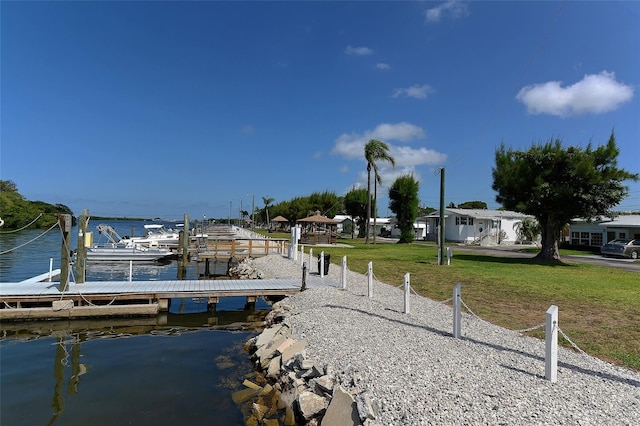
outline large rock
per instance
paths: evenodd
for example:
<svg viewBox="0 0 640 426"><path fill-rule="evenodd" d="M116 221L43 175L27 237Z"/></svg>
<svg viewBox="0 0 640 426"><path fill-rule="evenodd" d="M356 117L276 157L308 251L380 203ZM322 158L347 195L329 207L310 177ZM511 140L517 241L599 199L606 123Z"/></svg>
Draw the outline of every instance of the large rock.
<svg viewBox="0 0 640 426"><path fill-rule="evenodd" d="M321 426L355 426L360 425L360 420L355 401L352 396L348 393L340 386L336 386L331 401L321 422Z"/></svg>
<svg viewBox="0 0 640 426"><path fill-rule="evenodd" d="M327 399L312 392L308 391L302 391L298 396L297 400L298 406L300 413L305 420L308 420L321 414L327 409L328 403Z"/></svg>

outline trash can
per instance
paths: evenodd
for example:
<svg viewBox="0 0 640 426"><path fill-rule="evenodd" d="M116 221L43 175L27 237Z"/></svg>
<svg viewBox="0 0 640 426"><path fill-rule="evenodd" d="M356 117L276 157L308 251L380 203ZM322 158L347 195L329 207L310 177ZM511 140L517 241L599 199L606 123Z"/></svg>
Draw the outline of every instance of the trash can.
<svg viewBox="0 0 640 426"><path fill-rule="evenodd" d="M329 270L330 258L330 254L324 254L324 275L327 275ZM318 275L322 274L321 273L321 254L318 254Z"/></svg>

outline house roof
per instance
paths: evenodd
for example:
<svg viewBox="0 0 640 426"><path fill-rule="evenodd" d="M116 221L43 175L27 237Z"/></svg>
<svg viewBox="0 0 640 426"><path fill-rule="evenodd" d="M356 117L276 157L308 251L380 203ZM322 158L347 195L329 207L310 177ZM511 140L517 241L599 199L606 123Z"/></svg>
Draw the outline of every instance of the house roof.
<svg viewBox="0 0 640 426"><path fill-rule="evenodd" d="M307 217L302 219L298 219L297 222L312 223L320 223L335 224L339 223L334 220L318 214L315 214L317 215Z"/></svg>
<svg viewBox="0 0 640 426"><path fill-rule="evenodd" d="M534 217L532 216L517 212L505 210L474 209L468 209L446 208L445 211L445 215L449 214L486 219L515 218L521 218ZM439 217L439 212L437 211L425 216L428 217Z"/></svg>
<svg viewBox="0 0 640 426"><path fill-rule="evenodd" d="M571 221L572 224L590 223L594 225L606 227L640 227L640 215L620 215L614 218L602 217L596 218L590 221L586 219L582 218L576 218Z"/></svg>
<svg viewBox="0 0 640 426"><path fill-rule="evenodd" d="M346 220L353 220L351 216L347 215L337 215L332 219L334 220L338 223L340 223Z"/></svg>

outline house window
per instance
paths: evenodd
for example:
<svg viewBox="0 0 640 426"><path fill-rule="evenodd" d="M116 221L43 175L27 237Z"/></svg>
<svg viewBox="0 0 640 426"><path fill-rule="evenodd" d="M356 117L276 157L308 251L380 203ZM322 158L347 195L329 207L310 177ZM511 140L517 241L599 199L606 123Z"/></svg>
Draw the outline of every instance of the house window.
<svg viewBox="0 0 640 426"><path fill-rule="evenodd" d="M601 233L591 233L591 241L590 245L593 246L602 246L603 244L603 234Z"/></svg>
<svg viewBox="0 0 640 426"><path fill-rule="evenodd" d="M589 245L589 232L581 232L580 235L580 240L579 244L582 245Z"/></svg>
<svg viewBox="0 0 640 426"><path fill-rule="evenodd" d="M572 231L571 234L571 244L574 245L579 245L579 239L580 233L576 231Z"/></svg>
<svg viewBox="0 0 640 426"><path fill-rule="evenodd" d="M456 216L456 225L467 225L469 219L469 225L471 225L473 224L473 220L472 218L462 217Z"/></svg>
<svg viewBox="0 0 640 426"><path fill-rule="evenodd" d="M618 238L620 239L624 239L626 238L626 234L625 232L621 232L618 234Z"/></svg>

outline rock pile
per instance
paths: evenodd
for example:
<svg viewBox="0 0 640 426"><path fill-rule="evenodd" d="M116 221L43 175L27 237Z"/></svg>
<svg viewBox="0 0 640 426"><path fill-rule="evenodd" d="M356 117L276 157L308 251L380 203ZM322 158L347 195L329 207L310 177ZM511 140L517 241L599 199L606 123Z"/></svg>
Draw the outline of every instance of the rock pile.
<svg viewBox="0 0 640 426"><path fill-rule="evenodd" d="M231 261L228 269L228 275L233 279L264 279L264 274L253 265L253 259L246 257L243 261L239 262L236 266L232 266Z"/></svg>
<svg viewBox="0 0 640 426"><path fill-rule="evenodd" d="M287 317L288 310L285 304L276 303L266 322L272 325L246 344L256 369L264 375L265 384L261 386L247 380L243 383L246 388L233 394L234 401L239 404L253 400L249 414L245 419L246 425L303 425L340 426L357 425L374 426L375 410L366 392L355 396L346 391L330 368L307 357L305 349L308 341L291 339L291 328L284 322L276 322Z"/></svg>

